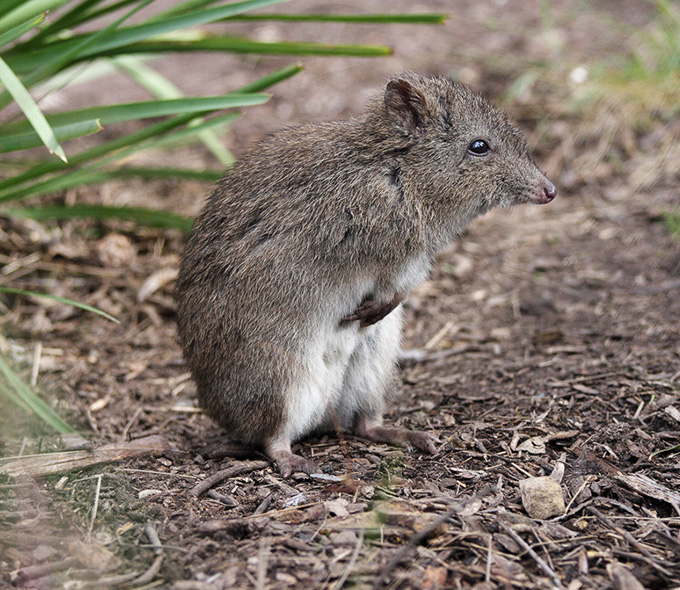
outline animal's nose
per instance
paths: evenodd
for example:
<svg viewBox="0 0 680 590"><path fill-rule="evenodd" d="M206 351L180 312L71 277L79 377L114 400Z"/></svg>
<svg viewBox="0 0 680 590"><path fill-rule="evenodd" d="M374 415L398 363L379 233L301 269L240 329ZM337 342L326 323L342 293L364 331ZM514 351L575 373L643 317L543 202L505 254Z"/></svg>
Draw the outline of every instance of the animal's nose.
<svg viewBox="0 0 680 590"><path fill-rule="evenodd" d="M545 195L543 201L547 203L553 200L557 195L557 190L553 183L550 180L546 179L543 187L544 195Z"/></svg>

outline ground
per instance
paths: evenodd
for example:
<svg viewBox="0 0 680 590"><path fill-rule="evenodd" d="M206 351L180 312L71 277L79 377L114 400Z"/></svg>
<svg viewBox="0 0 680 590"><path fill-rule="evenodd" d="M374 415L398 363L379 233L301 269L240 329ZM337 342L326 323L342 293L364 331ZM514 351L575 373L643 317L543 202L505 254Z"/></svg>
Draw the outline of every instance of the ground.
<svg viewBox="0 0 680 590"><path fill-rule="evenodd" d="M178 232L141 229L125 223L41 225L0 219L1 284L46 291L94 304L121 319L118 325L61 305L4 296L2 332L26 379L39 359L38 389L94 447L130 450L125 443L145 437L158 451L41 477L0 475L0 588L166 587L179 589L266 588L588 588L670 588L680 586L680 496L678 450L680 442L680 244L665 215L678 208L678 118L655 112L638 124L613 96L580 109L566 107L574 91L568 73L581 64L614 64L625 58L632 32L652 30L655 7L634 2L422 2L416 9L447 12L452 16L444 27L301 26L243 23L235 27L263 39L287 37L391 44L396 55L382 60L309 59L302 74L276 88L269 104L246 111L226 141L237 155L253 140L285 124L354 115L392 72L408 69L457 76L505 107L527 134L538 161L558 187L559 197L547 206L495 211L474 223L463 238L441 254L431 278L406 300L407 326L397 394L386 421L435 433L442 441L436 457L334 435L303 440L295 450L325 467L330 478L282 477L256 452L235 456L222 430L194 409L195 390L181 356L174 325L173 276L186 237ZM79 189L54 199L157 206L194 216L209 186L170 180L156 183L127 181ZM285 58L215 58L202 69L185 56L161 65L191 90L208 94L228 90L291 61ZM10 457L54 450L58 446L43 427L2 401L1 468ZM566 505L543 519L527 503L526 480L550 475ZM187 165L215 165L199 146L168 155ZM384 2L344 2L346 11L378 12ZM511 92L513 81L534 70L539 81ZM310 10L333 8L302 0L284 8ZM417 10L403 0L389 3L392 11ZM89 90L96 93L121 85L116 79ZM194 487L218 473L209 490Z"/></svg>

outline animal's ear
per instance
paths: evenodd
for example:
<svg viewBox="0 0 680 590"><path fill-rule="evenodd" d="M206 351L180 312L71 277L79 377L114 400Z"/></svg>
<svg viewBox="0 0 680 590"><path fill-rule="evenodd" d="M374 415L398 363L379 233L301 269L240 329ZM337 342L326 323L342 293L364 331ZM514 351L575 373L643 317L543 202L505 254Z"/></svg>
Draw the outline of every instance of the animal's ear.
<svg viewBox="0 0 680 590"><path fill-rule="evenodd" d="M410 134L414 134L425 126L427 109L425 97L422 92L405 79L393 79L387 85L385 92L384 99L387 110L390 115L399 127Z"/></svg>

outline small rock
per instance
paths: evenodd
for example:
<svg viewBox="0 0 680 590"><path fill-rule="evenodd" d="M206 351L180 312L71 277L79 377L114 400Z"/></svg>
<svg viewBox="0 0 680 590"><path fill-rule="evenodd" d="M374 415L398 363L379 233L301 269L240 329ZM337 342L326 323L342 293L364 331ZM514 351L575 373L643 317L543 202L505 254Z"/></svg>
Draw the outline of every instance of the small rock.
<svg viewBox="0 0 680 590"><path fill-rule="evenodd" d="M116 268L125 267L129 267L135 260L137 252L135 247L131 240L122 234L112 233L104 237L97 242L95 246L97 257L102 266Z"/></svg>
<svg viewBox="0 0 680 590"><path fill-rule="evenodd" d="M565 513L565 505L561 487L559 483L547 476L541 477L534 477L519 481L522 503L526 511L532 518L544 519Z"/></svg>
<svg viewBox="0 0 680 590"><path fill-rule="evenodd" d="M341 498L337 498L339 499L324 502L324 507L332 514L338 517L342 518L346 517L350 514L347 509L347 501Z"/></svg>
<svg viewBox="0 0 680 590"><path fill-rule="evenodd" d="M343 545L349 545L354 546L357 544L358 538L355 532L351 530L345 530L340 532L331 534L330 538L334 546Z"/></svg>

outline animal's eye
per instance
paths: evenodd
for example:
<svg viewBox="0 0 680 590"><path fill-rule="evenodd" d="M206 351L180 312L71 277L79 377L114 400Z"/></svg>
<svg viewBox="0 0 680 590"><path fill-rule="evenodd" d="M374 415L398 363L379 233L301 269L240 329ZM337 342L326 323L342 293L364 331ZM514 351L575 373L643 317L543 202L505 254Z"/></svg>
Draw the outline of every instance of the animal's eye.
<svg viewBox="0 0 680 590"><path fill-rule="evenodd" d="M474 155L485 155L490 151L490 147L486 141L480 139L476 139L470 143L468 148L468 152Z"/></svg>

